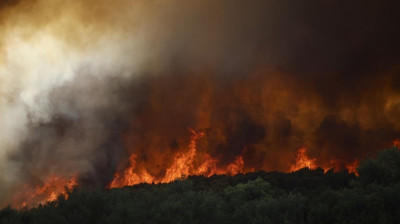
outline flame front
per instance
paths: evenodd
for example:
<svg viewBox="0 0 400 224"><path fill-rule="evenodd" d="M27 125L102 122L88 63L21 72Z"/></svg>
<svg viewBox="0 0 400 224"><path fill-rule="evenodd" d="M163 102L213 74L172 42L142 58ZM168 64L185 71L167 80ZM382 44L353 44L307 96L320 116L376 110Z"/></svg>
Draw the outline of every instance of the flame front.
<svg viewBox="0 0 400 224"><path fill-rule="evenodd" d="M222 168L218 166L218 159L213 157L207 153L198 153L197 146L199 141L203 140L208 136L204 130L196 130L189 127L188 129L191 134L190 141L186 152L180 152L175 155L171 164L165 171L165 174L161 177L154 176L146 168L139 168L136 166L137 160L137 154L132 154L129 159L129 165L121 172L117 172L108 187L111 188L116 188L143 183L167 183L178 179L187 177L191 175L200 175L208 177L214 175L235 175L239 173L253 172L256 168L244 169L244 160L243 155L238 156L230 163ZM76 174L68 179L55 176L51 176L42 184L34 188L30 186L25 186L25 192L14 197L13 204L20 208L27 206L33 206L42 203L55 201L60 194L67 198L67 191L71 190L78 185ZM320 166L326 171L335 167L336 162L332 161L327 165L318 164L317 158L312 158L308 155L308 151L306 147L301 147L296 152L296 156L290 168L290 172L294 172L303 168L315 169ZM358 175L356 168L358 167L360 161L356 160L353 163L345 164L345 168L351 173ZM397 139L392 142L394 146L400 148L400 140Z"/></svg>
<svg viewBox="0 0 400 224"><path fill-rule="evenodd" d="M113 188L127 186L142 183L166 183L192 175L201 175L207 177L218 174L234 175L245 172L244 167L244 161L242 156L238 156L234 161L223 168L217 167L218 160L205 153L201 155L197 150L197 143L206 136L206 132L201 130L197 131L189 127L188 129L191 133L191 137L187 152L180 152L175 155L172 163L165 171L165 175L160 178L150 174L146 169L137 170L136 163L137 155L133 154L130 156L129 165L122 173L116 173L114 178L108 187ZM254 169L250 169L247 171L254 171Z"/></svg>
<svg viewBox="0 0 400 224"><path fill-rule="evenodd" d="M59 195L63 195L66 199L68 197L67 192L71 190L77 186L77 178L78 177L74 176L68 179L55 176L51 176L42 184L38 186L34 187L28 185L24 186L23 193L16 195L13 201L16 207L21 208L27 206L32 206L48 202L55 201Z"/></svg>
<svg viewBox="0 0 400 224"><path fill-rule="evenodd" d="M297 152L296 158L290 169L290 172L293 172L303 168L315 169L317 167L316 164L316 159L312 159L307 156L306 151L307 153L307 149L306 147L302 147L298 149Z"/></svg>

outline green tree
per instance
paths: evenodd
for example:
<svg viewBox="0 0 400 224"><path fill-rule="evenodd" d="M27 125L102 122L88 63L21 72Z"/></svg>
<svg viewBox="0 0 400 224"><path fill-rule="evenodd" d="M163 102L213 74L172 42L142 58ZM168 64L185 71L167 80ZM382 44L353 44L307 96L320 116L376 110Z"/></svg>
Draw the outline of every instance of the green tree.
<svg viewBox="0 0 400 224"><path fill-rule="evenodd" d="M400 151L396 148L393 148L381 151L380 151L375 158L369 158L362 162L362 164L357 168L359 175L359 181L363 184L377 183L378 184L385 184L383 185L398 183L400 180Z"/></svg>

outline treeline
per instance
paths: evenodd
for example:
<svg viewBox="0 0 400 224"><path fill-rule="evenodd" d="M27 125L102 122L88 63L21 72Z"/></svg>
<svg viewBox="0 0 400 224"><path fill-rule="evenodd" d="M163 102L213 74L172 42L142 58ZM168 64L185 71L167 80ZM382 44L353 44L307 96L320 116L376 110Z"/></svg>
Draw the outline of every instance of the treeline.
<svg viewBox="0 0 400 224"><path fill-rule="evenodd" d="M209 178L197 176L167 184L143 184L120 189L104 190L82 190L75 189L69 192L67 201L62 195L55 201L34 208L18 210L8 207L0 211L0 223L27 224L38 224L55 223L59 224L82 223L110 223L114 224L125 223L169 223L173 224L206 223L238 224L251 223L319 223L369 223L373 224L382 223L400 223L400 150L393 148L378 153L375 157L366 159L358 168L359 176L345 172L335 173L331 171L326 173L321 169L314 170L304 169L291 173L269 172L259 172L233 176L213 176Z"/></svg>

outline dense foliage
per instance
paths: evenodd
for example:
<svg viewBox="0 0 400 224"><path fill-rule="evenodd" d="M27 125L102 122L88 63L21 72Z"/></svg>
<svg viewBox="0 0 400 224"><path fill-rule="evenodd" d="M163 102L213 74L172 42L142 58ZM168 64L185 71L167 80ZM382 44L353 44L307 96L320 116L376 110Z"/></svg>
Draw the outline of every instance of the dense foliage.
<svg viewBox="0 0 400 224"><path fill-rule="evenodd" d="M336 173L331 171L325 172L321 169L314 170L304 169L292 173L264 172L249 173L244 175L228 176L213 176L209 178L197 176L167 184L143 184L120 189L104 190L73 190L68 193L68 200L61 196L57 200L35 208L18 210L8 207L0 211L0 223L36 224L55 223L61 224L74 223L169 223L173 224L206 223L350 223L400 223L400 150L394 148L379 152L375 157L367 159L358 168L359 176L345 172Z"/></svg>

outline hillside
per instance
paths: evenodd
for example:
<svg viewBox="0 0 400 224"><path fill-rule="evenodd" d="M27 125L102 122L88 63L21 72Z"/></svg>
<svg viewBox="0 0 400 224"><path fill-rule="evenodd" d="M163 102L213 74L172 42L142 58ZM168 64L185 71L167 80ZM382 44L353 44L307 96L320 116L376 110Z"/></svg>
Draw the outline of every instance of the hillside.
<svg viewBox="0 0 400 224"><path fill-rule="evenodd" d="M400 217L400 150L394 148L381 151L375 156L367 159L357 168L359 176L345 172L335 172L331 170L325 173L322 169L311 170L306 168L291 173L271 172L256 172L234 176L216 175L208 178L200 176L193 176L166 184L143 184L110 190L90 189L74 189L68 192L67 197L60 195L57 200L35 208L18 210L8 207L0 211L0 223L19 223L23 224L44 223L151 223L286 223L399 223Z"/></svg>

